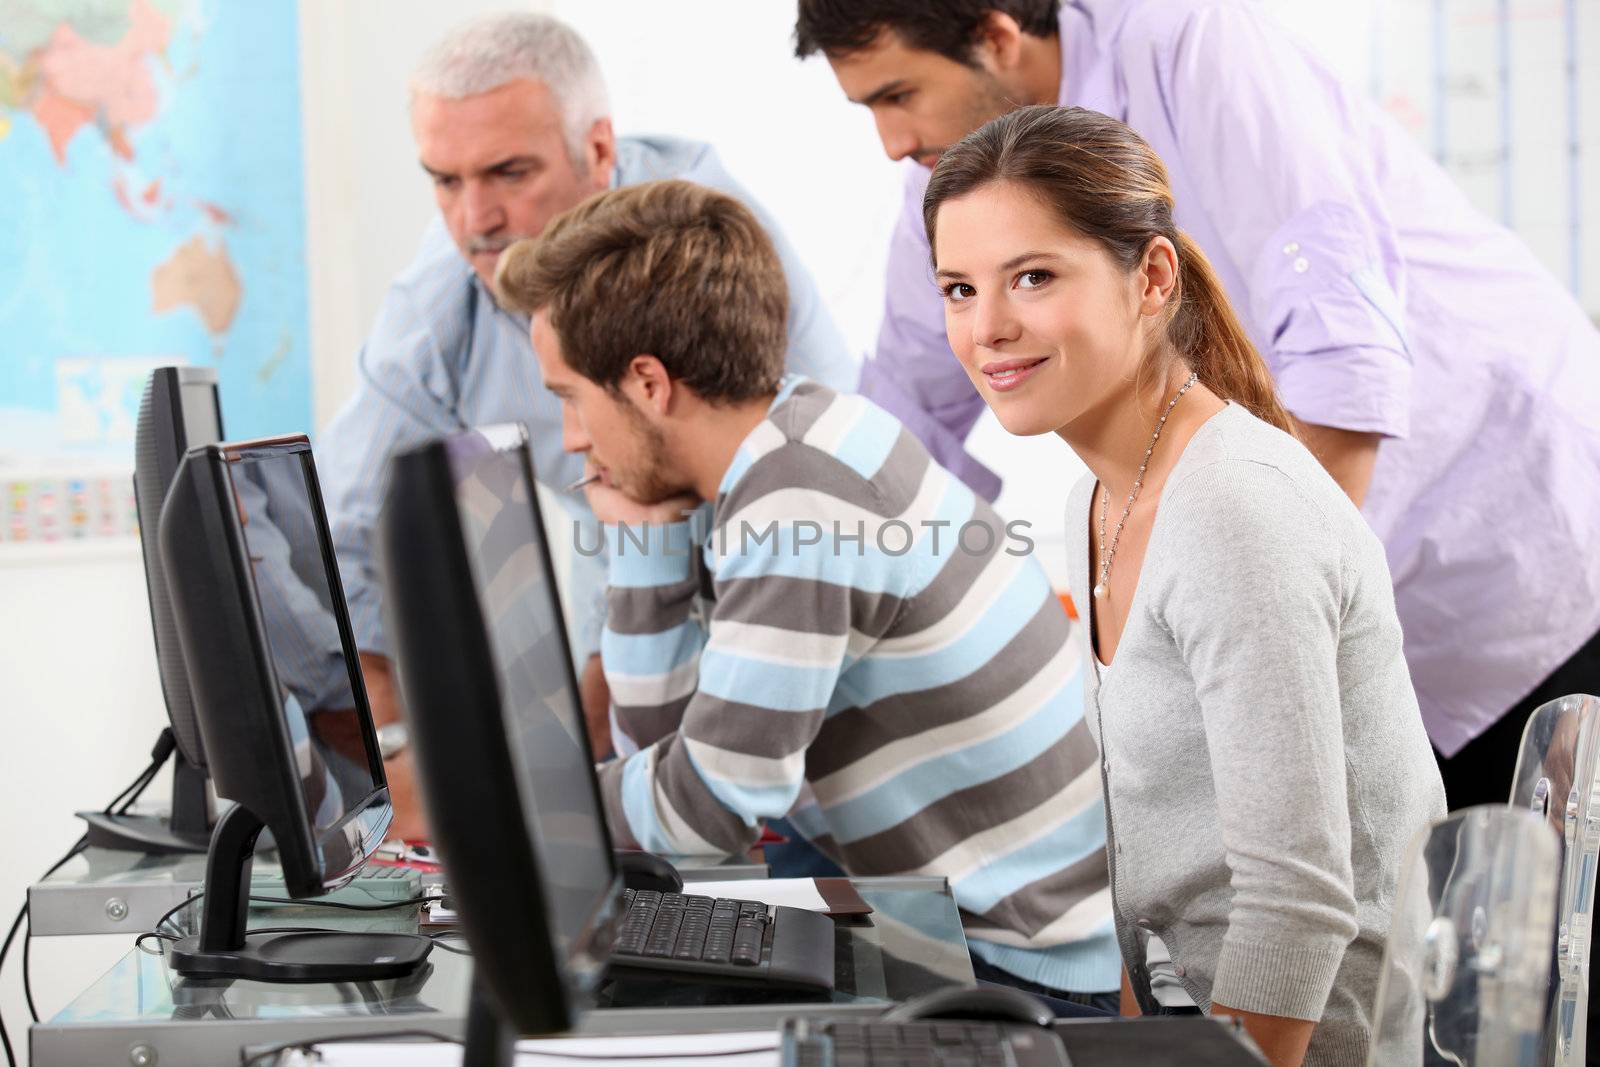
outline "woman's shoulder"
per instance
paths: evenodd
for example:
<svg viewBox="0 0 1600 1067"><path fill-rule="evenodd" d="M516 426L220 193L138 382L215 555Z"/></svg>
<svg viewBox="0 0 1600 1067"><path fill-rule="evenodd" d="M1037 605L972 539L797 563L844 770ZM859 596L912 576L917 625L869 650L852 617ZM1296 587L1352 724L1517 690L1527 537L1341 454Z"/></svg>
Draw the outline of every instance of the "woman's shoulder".
<svg viewBox="0 0 1600 1067"><path fill-rule="evenodd" d="M1364 525L1353 504L1302 443L1289 434L1258 419L1238 404L1231 404L1203 425L1191 440L1163 491L1162 506L1174 521L1167 528L1177 540L1223 537L1240 552L1257 552L1267 542L1282 544L1304 539L1309 545L1337 545L1340 533L1352 523Z"/></svg>

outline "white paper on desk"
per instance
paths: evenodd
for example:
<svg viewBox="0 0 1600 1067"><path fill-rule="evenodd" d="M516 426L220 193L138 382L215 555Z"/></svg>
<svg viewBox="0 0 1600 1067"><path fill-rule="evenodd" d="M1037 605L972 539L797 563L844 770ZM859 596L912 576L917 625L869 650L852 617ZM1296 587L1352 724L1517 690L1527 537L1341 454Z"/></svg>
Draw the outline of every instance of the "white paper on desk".
<svg viewBox="0 0 1600 1067"><path fill-rule="evenodd" d="M774 1030L756 1032L523 1040L517 1044L517 1064L537 1065L579 1062L561 1054L605 1055L607 1064L627 1064L642 1067L667 1067L706 1063L706 1057L714 1056L716 1064L740 1067L777 1067L779 1037ZM626 1058L631 1052L640 1058Z"/></svg>
<svg viewBox="0 0 1600 1067"><path fill-rule="evenodd" d="M824 913L831 909L817 888L815 880L811 878L792 878L788 879L758 879L711 881L686 881L682 891L686 894L756 901L774 906L783 906Z"/></svg>
<svg viewBox="0 0 1600 1067"><path fill-rule="evenodd" d="M527 1067L594 1062L587 1058L603 1057L608 1067L688 1067L713 1062L720 1067L776 1067L779 1061L778 1035L771 1030L755 1032L522 1040L517 1043L516 1065ZM313 1062L319 1067L459 1067L463 1052L461 1046L438 1043L363 1043L322 1044L314 1049L314 1059L284 1061L294 1067Z"/></svg>

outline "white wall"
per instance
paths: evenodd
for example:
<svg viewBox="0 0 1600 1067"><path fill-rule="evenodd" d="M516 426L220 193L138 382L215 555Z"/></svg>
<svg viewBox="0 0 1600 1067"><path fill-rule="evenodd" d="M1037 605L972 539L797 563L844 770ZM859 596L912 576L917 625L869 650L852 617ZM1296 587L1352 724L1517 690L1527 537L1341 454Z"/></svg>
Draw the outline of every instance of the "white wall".
<svg viewBox="0 0 1600 1067"><path fill-rule="evenodd" d="M416 159L408 123L406 87L411 70L427 48L451 26L479 14L516 7L543 9L544 4L462 0L444 4L425 0L301 0L300 9L309 272L314 425L321 429L355 387L355 357L391 278L413 257L421 234L434 209L431 188Z"/></svg>
<svg viewBox="0 0 1600 1067"><path fill-rule="evenodd" d="M103 806L143 768L165 717L154 660L153 641L136 541L5 547L0 554L0 677L6 681L0 701L0 726L6 739L0 758L0 913L8 929L27 886L71 846L83 829L73 812ZM130 948L131 938L43 939L34 943L35 1001L46 1017ZM15 1045L26 1042L26 1010L21 999L20 943L13 946L0 1003ZM171 789L165 773L145 795L162 798Z"/></svg>

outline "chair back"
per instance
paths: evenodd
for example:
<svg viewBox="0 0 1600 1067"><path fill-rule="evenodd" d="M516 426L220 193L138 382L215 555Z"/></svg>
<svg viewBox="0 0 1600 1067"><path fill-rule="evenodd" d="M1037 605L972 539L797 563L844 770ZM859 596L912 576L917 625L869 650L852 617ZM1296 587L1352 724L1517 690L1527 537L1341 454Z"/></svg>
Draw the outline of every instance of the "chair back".
<svg viewBox="0 0 1600 1067"><path fill-rule="evenodd" d="M1405 852L1374 1014L1370 1065L1450 1064L1459 1067L1540 1067L1546 1042L1560 855L1557 835L1543 816L1501 805L1486 805L1462 810L1418 832Z"/></svg>
<svg viewBox="0 0 1600 1067"><path fill-rule="evenodd" d="M1592 919L1597 863L1600 858L1600 797L1597 793L1597 771L1600 767L1600 697L1573 694L1544 704L1533 713L1524 730L1510 800L1512 807L1531 811L1545 820L1559 835L1561 859L1556 917L1556 943L1549 1040L1549 1062L1557 1067L1578 1067L1585 1057Z"/></svg>

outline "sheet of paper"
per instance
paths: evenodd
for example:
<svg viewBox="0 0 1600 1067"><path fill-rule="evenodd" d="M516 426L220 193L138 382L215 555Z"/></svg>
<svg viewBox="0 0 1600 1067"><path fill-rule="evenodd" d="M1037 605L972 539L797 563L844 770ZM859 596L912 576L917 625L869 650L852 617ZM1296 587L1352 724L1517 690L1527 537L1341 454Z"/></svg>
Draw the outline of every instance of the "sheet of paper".
<svg viewBox="0 0 1600 1067"><path fill-rule="evenodd" d="M817 888L814 879L806 878L789 879L751 879L716 881L686 881L682 892L689 894L757 901L774 906L783 906L824 913L829 911L829 906Z"/></svg>
<svg viewBox="0 0 1600 1067"><path fill-rule="evenodd" d="M518 1067L554 1067L559 1064L580 1064L602 1058L607 1067L692 1067L714 1062L719 1067L778 1067L778 1034L774 1031L752 1032L519 1040L515 1061ZM351 1042L316 1046L309 1057L302 1053L293 1053L282 1061L283 1067L432 1067L459 1067L463 1054L461 1045L414 1043Z"/></svg>

